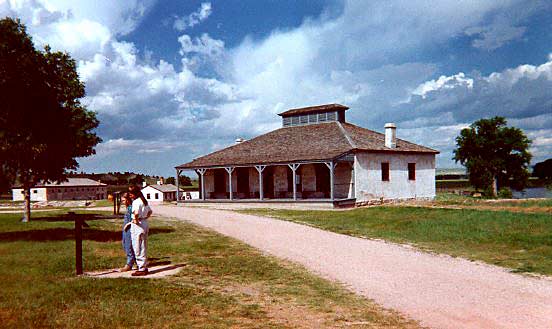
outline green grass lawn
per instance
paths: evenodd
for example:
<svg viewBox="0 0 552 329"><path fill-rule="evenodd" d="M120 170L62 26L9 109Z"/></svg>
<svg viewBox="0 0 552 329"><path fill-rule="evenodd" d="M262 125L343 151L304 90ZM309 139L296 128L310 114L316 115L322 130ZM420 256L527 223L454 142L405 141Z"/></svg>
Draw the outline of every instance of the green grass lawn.
<svg viewBox="0 0 552 329"><path fill-rule="evenodd" d="M19 222L20 214L0 214L0 276L3 282L0 297L0 321L2 328L39 327L84 328L110 327L213 328L278 328L347 326L356 323L354 327L387 328L416 328L417 324L404 320L396 314L382 309L371 302L346 291L340 286L314 276L301 267L266 256L242 243L190 224L157 218L152 219L149 246L150 262L161 264L185 264L182 271L174 276L161 279L103 279L74 276L74 248L73 223L59 213L35 213L33 222L25 224ZM120 243L120 219L114 219L106 212L102 214L82 213L90 227L84 230L83 253L85 272L120 267L125 263Z"/></svg>
<svg viewBox="0 0 552 329"><path fill-rule="evenodd" d="M409 243L424 249L486 262L510 268L519 272L531 272L552 275L552 215L543 213L517 213L505 211L488 211L464 209L460 210L450 209L435 209L411 207L374 207L372 208L360 208L344 211L309 211L254 209L243 211L250 214L270 216L310 225L334 232L362 237L379 238L400 243Z"/></svg>
<svg viewBox="0 0 552 329"><path fill-rule="evenodd" d="M451 193L438 193L435 199L435 203L439 205L451 205L474 206L482 205L490 207L511 207L534 208L548 208L552 207L552 199L540 199L534 200L528 199L511 201L493 200L476 198L469 196L464 196Z"/></svg>

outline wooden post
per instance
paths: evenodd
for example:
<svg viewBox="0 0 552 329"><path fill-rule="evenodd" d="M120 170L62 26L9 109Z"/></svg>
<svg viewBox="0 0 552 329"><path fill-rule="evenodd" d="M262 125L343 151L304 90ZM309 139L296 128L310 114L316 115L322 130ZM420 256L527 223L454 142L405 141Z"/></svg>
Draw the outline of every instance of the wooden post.
<svg viewBox="0 0 552 329"><path fill-rule="evenodd" d="M296 170L299 168L300 164L288 164L288 165L292 171L293 179L293 199L296 200L297 200L297 191L296 174Z"/></svg>
<svg viewBox="0 0 552 329"><path fill-rule="evenodd" d="M176 188L177 186L176 195L176 200L178 206L178 201L180 200L179 181L179 177L181 172L182 171L177 169L176 172Z"/></svg>
<svg viewBox="0 0 552 329"><path fill-rule="evenodd" d="M205 192L204 179L204 175L207 169L201 168L199 169L197 169L197 173L201 174L200 175L201 183L200 189L201 197L202 200L205 200Z"/></svg>
<svg viewBox="0 0 552 329"><path fill-rule="evenodd" d="M263 200L264 195L263 194L263 184L262 173L266 167L266 165L256 165L255 167L258 172L259 176L259 199L262 200Z"/></svg>
<svg viewBox="0 0 552 329"><path fill-rule="evenodd" d="M332 161L328 162L325 162L326 166L329 168L330 172L330 198L333 202L334 198L334 171L336 164Z"/></svg>
<svg viewBox="0 0 552 329"><path fill-rule="evenodd" d="M117 210L117 198L116 196L117 192L114 192L112 196L113 200L113 215L116 215L117 213L116 208Z"/></svg>
<svg viewBox="0 0 552 329"><path fill-rule="evenodd" d="M351 193L350 192L352 198L356 198L356 174L355 167L356 155L351 164L352 177L351 182L352 180L352 186L350 187Z"/></svg>
<svg viewBox="0 0 552 329"><path fill-rule="evenodd" d="M229 176L229 199L232 200L233 200L232 183L232 172L234 171L234 167L225 167L225 169L227 172Z"/></svg>
<svg viewBox="0 0 552 329"><path fill-rule="evenodd" d="M82 217L76 216L74 212L68 212L69 216L73 217L75 224L75 248L76 270L76 275L83 275L82 249L82 230L83 222Z"/></svg>

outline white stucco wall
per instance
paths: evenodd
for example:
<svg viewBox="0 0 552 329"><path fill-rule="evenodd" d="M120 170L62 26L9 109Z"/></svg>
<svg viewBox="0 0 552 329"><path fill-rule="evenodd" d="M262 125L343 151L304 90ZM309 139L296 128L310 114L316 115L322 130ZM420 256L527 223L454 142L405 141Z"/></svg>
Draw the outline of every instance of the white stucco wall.
<svg viewBox="0 0 552 329"><path fill-rule="evenodd" d="M30 191L31 197L31 201L47 201L47 192L46 188L31 188ZM24 199L23 189L17 188L13 189L12 190L12 200L15 201L23 201Z"/></svg>
<svg viewBox="0 0 552 329"><path fill-rule="evenodd" d="M164 194L161 192L149 186L147 186L141 190L148 203L163 202L164 200ZM155 197L157 193L158 198L155 198Z"/></svg>
<svg viewBox="0 0 552 329"><path fill-rule="evenodd" d="M93 200L107 197L107 186L55 186L53 187L45 187L31 188L31 201L68 200ZM20 201L24 200L24 196L20 188L12 189L12 197L13 201Z"/></svg>
<svg viewBox="0 0 552 329"><path fill-rule="evenodd" d="M357 153L355 156L355 191L357 202L361 202L383 198L384 200L391 199L426 198L435 198L435 154L429 154L358 153ZM390 177L389 181L382 181L381 172L381 162L388 162L390 167ZM408 163L416 163L416 180L413 181L408 179Z"/></svg>

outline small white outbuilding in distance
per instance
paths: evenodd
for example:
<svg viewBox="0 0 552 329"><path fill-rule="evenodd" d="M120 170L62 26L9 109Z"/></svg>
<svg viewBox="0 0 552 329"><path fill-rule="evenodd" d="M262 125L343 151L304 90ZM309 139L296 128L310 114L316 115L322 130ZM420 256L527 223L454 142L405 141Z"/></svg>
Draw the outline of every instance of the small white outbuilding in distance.
<svg viewBox="0 0 552 329"><path fill-rule="evenodd" d="M157 182L159 184L149 185L145 187L141 190L144 196L149 203L161 203L165 201L176 201L176 197L177 187L172 184L163 184L162 182ZM183 190L180 188L180 194L182 195Z"/></svg>

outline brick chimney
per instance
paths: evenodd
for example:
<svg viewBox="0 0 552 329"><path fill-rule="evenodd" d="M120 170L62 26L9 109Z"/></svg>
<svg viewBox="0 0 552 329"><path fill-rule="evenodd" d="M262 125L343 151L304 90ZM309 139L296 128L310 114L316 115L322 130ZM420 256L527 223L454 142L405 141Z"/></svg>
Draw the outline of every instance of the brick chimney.
<svg viewBox="0 0 552 329"><path fill-rule="evenodd" d="M384 127L385 127L385 146L389 148L396 148L396 125L393 123L386 123Z"/></svg>

